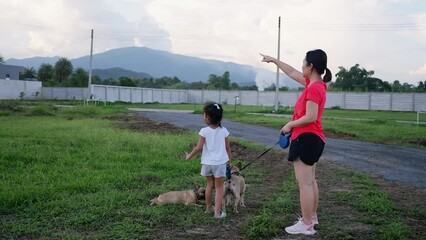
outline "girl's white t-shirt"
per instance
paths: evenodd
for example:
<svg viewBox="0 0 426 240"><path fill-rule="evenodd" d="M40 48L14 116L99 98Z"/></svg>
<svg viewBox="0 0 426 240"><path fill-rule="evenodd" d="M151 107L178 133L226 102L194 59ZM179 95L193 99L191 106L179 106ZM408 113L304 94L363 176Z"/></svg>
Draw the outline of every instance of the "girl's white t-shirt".
<svg viewBox="0 0 426 240"><path fill-rule="evenodd" d="M208 126L201 129L199 135L205 138L205 144L204 142L201 158L201 163L209 165L219 165L228 162L229 158L226 149L225 138L229 136L228 130L224 127L218 127L214 129Z"/></svg>

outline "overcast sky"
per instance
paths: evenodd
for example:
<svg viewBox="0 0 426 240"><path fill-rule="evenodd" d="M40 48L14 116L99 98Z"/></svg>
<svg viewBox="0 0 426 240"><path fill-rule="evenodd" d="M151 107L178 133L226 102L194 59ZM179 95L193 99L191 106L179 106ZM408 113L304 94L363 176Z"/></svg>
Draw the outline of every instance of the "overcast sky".
<svg viewBox="0 0 426 240"><path fill-rule="evenodd" d="M66 57L70 59L90 54L90 30L94 28L94 53L99 53L116 48L134 46L142 46L190 56L234 62L276 71L272 64L261 63L260 53L276 56L278 41L278 17L281 16L281 44L280 59L300 70L303 58L308 50L322 48L328 55L328 66L334 75L340 66L348 69L358 63L363 68L376 71L374 76L389 82L396 80L416 85L420 81L426 80L426 0L420 0L233 0L38 0L0 0L0 54L5 58L25 58L37 56L57 56Z"/></svg>

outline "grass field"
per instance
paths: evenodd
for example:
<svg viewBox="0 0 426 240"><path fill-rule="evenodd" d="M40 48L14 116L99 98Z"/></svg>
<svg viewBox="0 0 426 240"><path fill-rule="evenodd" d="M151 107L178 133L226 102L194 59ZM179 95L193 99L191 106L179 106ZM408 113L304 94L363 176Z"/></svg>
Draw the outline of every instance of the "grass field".
<svg viewBox="0 0 426 240"><path fill-rule="evenodd" d="M177 205L150 208L148 200L166 191L189 189L195 183L204 184L205 179L199 176L199 157L190 162L184 161L183 154L197 139L196 133L188 132L173 134L139 131L117 127L127 122L113 117L127 115L126 104L113 104L106 107L82 106L77 103L75 108L59 108L50 103L3 103L0 109L0 226L0 239L186 239L190 238L205 239L218 238L217 232L226 232L227 239L270 239L276 237L286 238L282 228L294 220L294 213L298 211L297 190L290 165L282 161L282 153L273 153L255 168L248 168L244 175L249 183L248 206L240 216L231 214L225 221L216 221L202 209ZM339 168L324 162L320 172L320 188L324 193L321 200L320 213L325 224L318 225L321 239L418 239L422 237L426 216L424 200L425 191L402 186L390 185L379 179L353 170ZM233 149L238 148L235 160L244 159L242 152L247 156L256 155L265 148L241 141ZM194 106L183 105L180 109L186 109ZM417 125L407 125L420 131ZM273 118L277 123L284 118ZM232 118L238 118L238 114L245 115L237 112ZM351 225L346 225L349 217Z"/></svg>
<svg viewBox="0 0 426 240"><path fill-rule="evenodd" d="M121 237L132 238L131 232L136 235L149 235L151 225L155 226L158 220L154 216L168 215L158 209L147 208L147 199L168 189L180 189L186 187L188 182L200 182L199 176L192 174L200 168L196 162L176 161L176 154L184 152L185 142L192 140L192 135L163 137L155 134L140 134L114 129L109 121L97 119L79 119L70 121L63 118L41 117L11 117L2 121L0 135L2 140L0 145L2 150L0 169L1 175L0 214L10 220L2 219L1 228L2 238L33 237L65 238L70 237L83 237L88 234L96 238ZM148 176L162 184L155 187L141 176Z"/></svg>

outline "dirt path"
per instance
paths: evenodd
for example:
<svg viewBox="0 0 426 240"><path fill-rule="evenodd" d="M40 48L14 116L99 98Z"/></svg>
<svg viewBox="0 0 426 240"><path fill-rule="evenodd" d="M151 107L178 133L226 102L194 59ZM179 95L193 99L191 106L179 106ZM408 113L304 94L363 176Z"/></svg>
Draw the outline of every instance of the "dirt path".
<svg viewBox="0 0 426 240"><path fill-rule="evenodd" d="M239 214L230 213L224 221L216 221L203 225L199 224L186 228L180 228L164 226L154 230L154 239L231 239L244 239L244 226L248 218L259 215L263 204L270 200L280 188L282 183L292 176L291 163L285 160L287 152L280 149L275 149L249 167L261 170L263 174L257 179L246 177L247 188L246 197L246 208L242 208ZM320 192L320 204L319 208L320 224L317 228L318 232L312 237L289 235L281 231L275 236L267 238L276 240L283 239L341 239L341 237L331 237L325 233L330 225L341 226L346 231L350 228L350 235L344 239L377 239L375 229L370 225L365 223L369 213L356 212L345 204L339 204L333 197L336 192L348 192L353 191L352 186L344 179L340 179L333 174L337 171L347 171L349 175L355 172L353 169L343 166L327 158L323 158L317 166L317 175ZM387 192L395 204L396 212L400 213L399 218L410 227L414 235L408 239L418 239L422 237L426 221L424 215L412 216L408 213L412 210L426 209L426 192L421 188L389 182L384 180L380 177L372 175L383 190ZM154 121L147 118L135 116L130 116L114 120L122 120L121 127L143 132L180 133L186 130L167 123ZM237 143L231 141L231 147L234 160L250 161L255 156L259 156L262 151L248 149ZM174 125L178 122L185 122L181 115L174 115ZM290 222L283 222L282 227L292 223ZM299 208L295 199L296 214Z"/></svg>

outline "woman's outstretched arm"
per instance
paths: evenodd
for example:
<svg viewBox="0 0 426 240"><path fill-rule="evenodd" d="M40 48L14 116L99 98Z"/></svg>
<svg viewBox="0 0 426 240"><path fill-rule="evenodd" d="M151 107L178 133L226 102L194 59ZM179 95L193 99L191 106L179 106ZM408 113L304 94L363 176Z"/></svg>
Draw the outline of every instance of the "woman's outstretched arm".
<svg viewBox="0 0 426 240"><path fill-rule="evenodd" d="M283 72L291 78L304 86L306 85L306 82L303 76L303 74L291 66L277 59L267 55L261 54L259 54L263 57L262 62L266 62L268 63L272 62L276 64Z"/></svg>

